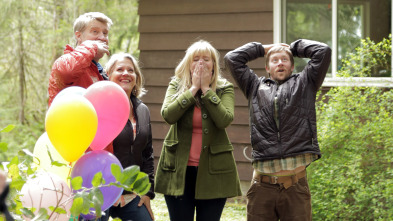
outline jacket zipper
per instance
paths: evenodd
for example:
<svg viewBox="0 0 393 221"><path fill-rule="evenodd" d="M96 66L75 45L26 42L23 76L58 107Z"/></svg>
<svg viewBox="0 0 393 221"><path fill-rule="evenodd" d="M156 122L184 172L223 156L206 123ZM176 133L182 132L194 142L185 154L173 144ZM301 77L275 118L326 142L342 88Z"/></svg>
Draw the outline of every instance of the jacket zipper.
<svg viewBox="0 0 393 221"><path fill-rule="evenodd" d="M281 158L283 157L282 154L280 129L280 114L281 110L279 108L279 104L280 88L281 90L280 85L276 84L277 86L274 97L274 116L276 123L277 131L277 135L279 146L279 154Z"/></svg>

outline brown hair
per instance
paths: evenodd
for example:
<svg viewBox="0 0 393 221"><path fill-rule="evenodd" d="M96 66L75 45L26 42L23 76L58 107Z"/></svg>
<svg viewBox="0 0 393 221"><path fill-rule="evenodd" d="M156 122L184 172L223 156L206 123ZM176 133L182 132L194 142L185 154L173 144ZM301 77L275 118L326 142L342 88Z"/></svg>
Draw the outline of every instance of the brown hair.
<svg viewBox="0 0 393 221"><path fill-rule="evenodd" d="M284 51L289 55L291 64L293 67L294 63L294 60L293 55L290 49L289 48L284 46L279 45L277 46L273 46L268 52L265 57L265 65L268 69L269 67L269 61L271 54L276 53L282 51Z"/></svg>

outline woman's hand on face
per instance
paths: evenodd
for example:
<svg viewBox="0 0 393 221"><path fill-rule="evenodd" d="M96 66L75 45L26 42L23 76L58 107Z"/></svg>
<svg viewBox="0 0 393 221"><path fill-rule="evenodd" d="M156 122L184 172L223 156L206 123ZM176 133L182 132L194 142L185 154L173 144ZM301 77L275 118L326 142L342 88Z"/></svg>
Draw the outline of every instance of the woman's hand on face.
<svg viewBox="0 0 393 221"><path fill-rule="evenodd" d="M204 63L199 64L198 63L198 67L200 65L200 66L202 70L201 79L201 89L203 94L205 94L206 91L210 89L210 85L212 77L212 71L208 70L207 65Z"/></svg>
<svg viewBox="0 0 393 221"><path fill-rule="evenodd" d="M199 64L195 66L194 70L192 70L192 85L190 89L194 97L195 95L201 87L201 71L202 71L200 66Z"/></svg>

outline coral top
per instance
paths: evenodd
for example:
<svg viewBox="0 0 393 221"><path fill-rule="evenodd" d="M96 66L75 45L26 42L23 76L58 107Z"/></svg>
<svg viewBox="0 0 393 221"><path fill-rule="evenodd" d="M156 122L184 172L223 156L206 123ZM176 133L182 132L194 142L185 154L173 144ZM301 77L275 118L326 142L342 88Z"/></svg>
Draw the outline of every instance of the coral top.
<svg viewBox="0 0 393 221"><path fill-rule="evenodd" d="M201 109L196 106L195 105L193 116L193 124L192 139L191 146L188 163L187 165L190 166L198 166L199 164L200 155L202 147L202 122Z"/></svg>

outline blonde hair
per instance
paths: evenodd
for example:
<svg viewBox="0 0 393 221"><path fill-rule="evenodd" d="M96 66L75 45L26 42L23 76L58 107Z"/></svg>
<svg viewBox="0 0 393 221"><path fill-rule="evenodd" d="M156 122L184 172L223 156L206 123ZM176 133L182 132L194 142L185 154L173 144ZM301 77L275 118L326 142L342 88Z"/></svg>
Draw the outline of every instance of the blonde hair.
<svg viewBox="0 0 393 221"><path fill-rule="evenodd" d="M82 32L83 32L88 25L91 21L96 20L105 24L109 27L108 28L109 30L112 24L113 24L111 19L104 14L100 12L89 12L81 15L75 20L73 27L74 33L77 31ZM77 40L75 36L76 42Z"/></svg>
<svg viewBox="0 0 393 221"><path fill-rule="evenodd" d="M112 74L115 68L115 65L118 60L125 58L130 59L134 66L134 70L137 77L136 79L136 83L133 89L131 94L139 98L146 94L146 92L147 92L143 86L144 82L144 78L141 72L140 68L139 63L136 58L131 55L132 54L124 53L118 53L112 55L109 60L106 64L105 67L105 71L109 77Z"/></svg>
<svg viewBox="0 0 393 221"><path fill-rule="evenodd" d="M178 80L179 84L178 90L174 97L176 97L184 92L189 89L192 85L191 79L192 81L190 70L191 64L195 55L200 54L208 53L211 57L213 62L213 69L212 78L210 84L211 90L216 91L217 86L221 86L224 81L219 80L222 79L221 72L219 64L219 52L208 42L204 40L200 40L195 42L189 46L184 57L177 66L175 70L175 74L174 78Z"/></svg>

